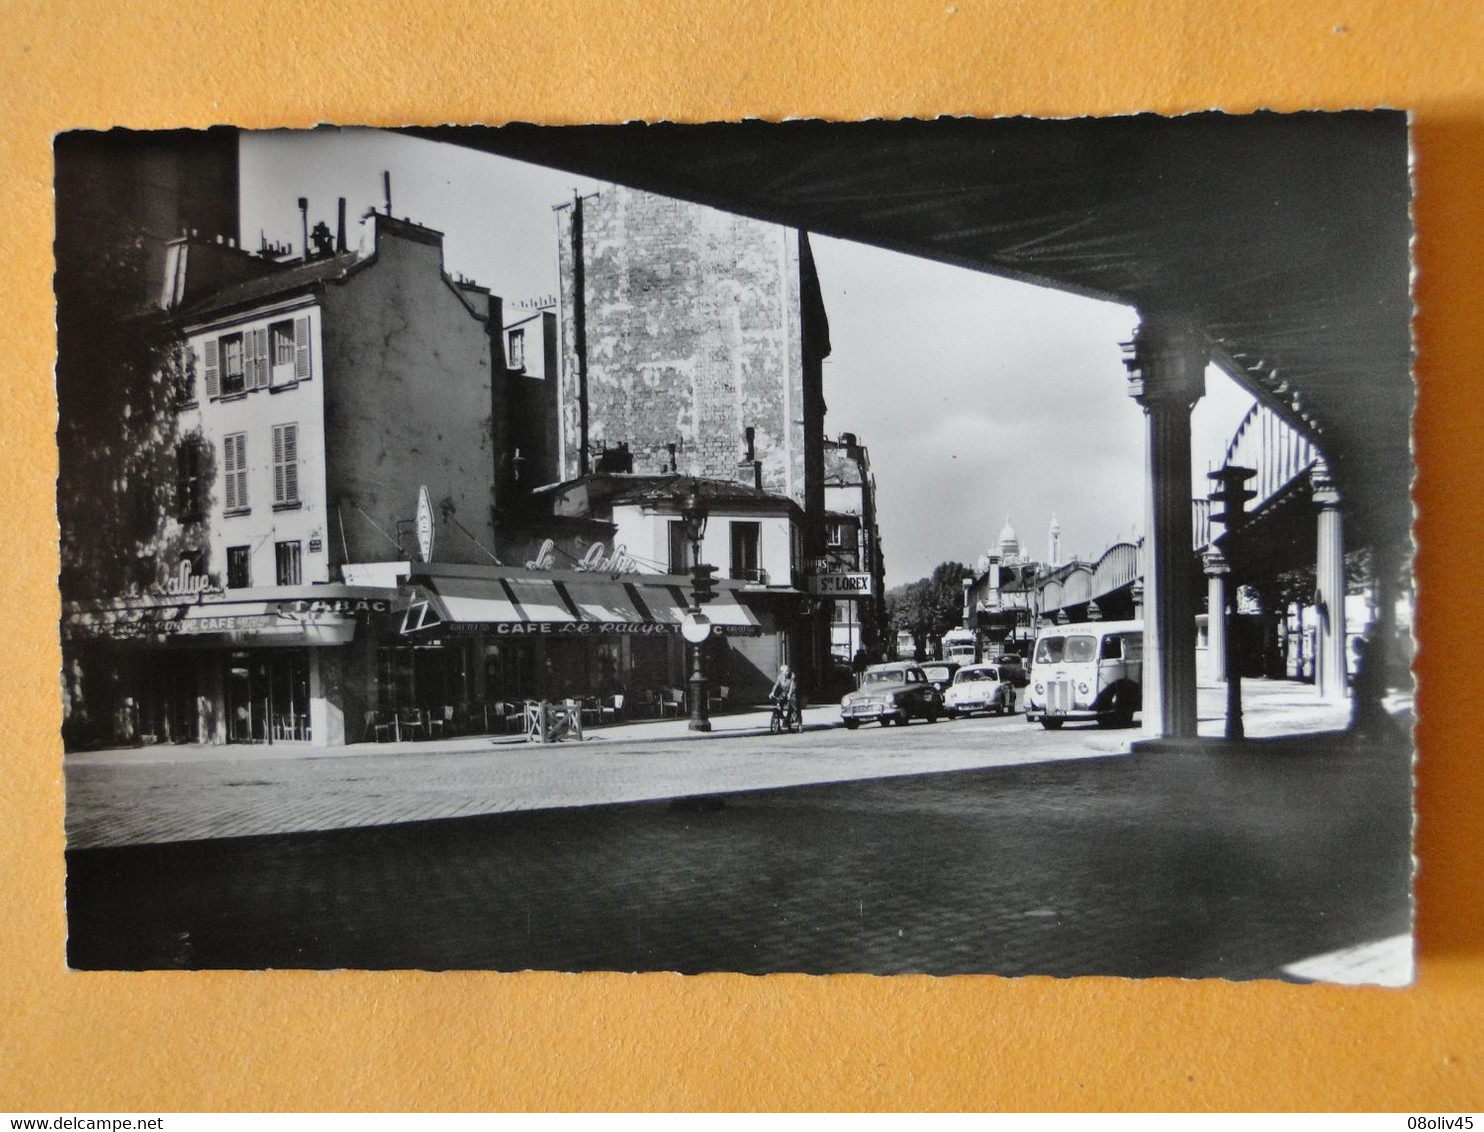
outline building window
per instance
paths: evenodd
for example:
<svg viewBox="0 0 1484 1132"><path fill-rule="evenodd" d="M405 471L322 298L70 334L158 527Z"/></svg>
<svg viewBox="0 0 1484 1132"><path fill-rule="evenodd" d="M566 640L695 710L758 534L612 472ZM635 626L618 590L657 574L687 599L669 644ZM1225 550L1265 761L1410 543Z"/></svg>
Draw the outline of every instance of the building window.
<svg viewBox="0 0 1484 1132"><path fill-rule="evenodd" d="M731 555L731 579L757 582L762 580L759 562L760 534L761 523L745 521L733 521L730 525Z"/></svg>
<svg viewBox="0 0 1484 1132"><path fill-rule="evenodd" d="M249 507L245 433L229 434L223 438L224 506L228 513L246 511Z"/></svg>
<svg viewBox="0 0 1484 1132"><path fill-rule="evenodd" d="M176 403L181 406L193 404L196 400L195 369L195 351L184 344L177 346L172 353L171 366L172 371L171 375Z"/></svg>
<svg viewBox="0 0 1484 1132"><path fill-rule="evenodd" d="M294 330L292 321L284 321L273 324L270 328L272 347L272 363L275 368L295 364L296 356L294 341Z"/></svg>
<svg viewBox="0 0 1484 1132"><path fill-rule="evenodd" d="M686 574L691 567L691 549L684 521L674 520L669 523L669 574Z"/></svg>
<svg viewBox="0 0 1484 1132"><path fill-rule="evenodd" d="M294 325L290 319L273 324L269 329L269 363L271 367L270 384L275 387L293 383L297 380L296 373L296 357Z"/></svg>
<svg viewBox="0 0 1484 1132"><path fill-rule="evenodd" d="M847 520L838 520L832 519L827 521L826 528L826 534L827 546L831 549L840 549L853 547L853 525Z"/></svg>
<svg viewBox="0 0 1484 1132"><path fill-rule="evenodd" d="M297 424L284 424L272 426L273 458L274 507L293 507L299 505L297 441Z"/></svg>
<svg viewBox="0 0 1484 1132"><path fill-rule="evenodd" d="M224 397L242 393L246 390L245 352L243 335L239 333L225 336L220 339L220 394Z"/></svg>
<svg viewBox="0 0 1484 1132"><path fill-rule="evenodd" d="M242 589L251 587L250 562L250 547L246 546L227 547L227 589Z"/></svg>
<svg viewBox="0 0 1484 1132"><path fill-rule="evenodd" d="M278 586L292 586L301 584L302 579L301 560L301 545L299 541L276 542L276 577Z"/></svg>
<svg viewBox="0 0 1484 1132"><path fill-rule="evenodd" d="M181 522L197 521L202 518L203 510L202 485L201 485L203 454L200 443L195 440L187 440L181 444L177 450L178 489L177 493L178 515Z"/></svg>
<svg viewBox="0 0 1484 1132"><path fill-rule="evenodd" d="M524 369L526 364L525 357L525 329L513 329L508 334L508 363L511 369Z"/></svg>

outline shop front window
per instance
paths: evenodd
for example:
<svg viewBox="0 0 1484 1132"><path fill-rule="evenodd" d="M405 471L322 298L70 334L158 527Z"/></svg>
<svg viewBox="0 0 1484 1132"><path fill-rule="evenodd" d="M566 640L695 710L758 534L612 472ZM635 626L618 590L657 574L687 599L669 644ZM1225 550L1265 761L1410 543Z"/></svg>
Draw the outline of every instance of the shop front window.
<svg viewBox="0 0 1484 1132"><path fill-rule="evenodd" d="M520 641L486 644L484 653L485 691L486 701L518 703L538 695L536 684L536 646L534 642Z"/></svg>

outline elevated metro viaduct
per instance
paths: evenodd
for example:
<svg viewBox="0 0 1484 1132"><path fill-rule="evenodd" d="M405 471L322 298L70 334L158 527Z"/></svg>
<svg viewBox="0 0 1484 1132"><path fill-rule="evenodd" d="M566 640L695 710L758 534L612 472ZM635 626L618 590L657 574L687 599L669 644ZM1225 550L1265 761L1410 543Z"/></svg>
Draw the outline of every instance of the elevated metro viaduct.
<svg viewBox="0 0 1484 1132"><path fill-rule="evenodd" d="M1213 361L1327 456L1326 474L1313 488L1326 516L1316 538L1333 540L1335 562L1344 537L1398 566L1410 552L1411 301L1409 287L1409 143L1404 113L1381 111L1051 120L1017 119L836 123L818 122L429 128L413 133L706 204L769 221L1135 306L1141 323L1127 350L1128 390L1146 413L1145 525L1146 731L1165 738L1196 734L1195 609L1200 575L1191 570L1190 412L1204 392L1205 367ZM1343 632L1323 645L1331 691L1343 694Z"/></svg>
<svg viewBox="0 0 1484 1132"><path fill-rule="evenodd" d="M1222 454L1220 467L1249 469L1251 494L1240 527L1231 532L1212 522L1209 498L1192 498L1193 544L1189 572L1207 585L1210 639L1206 652L1208 679L1226 680L1226 618L1214 614L1226 609L1228 597L1237 586L1250 585L1264 596L1265 608L1274 609L1273 586L1280 574L1307 566L1315 569L1314 613L1318 619L1315 685L1320 697L1336 701L1345 698L1345 547L1334 482L1327 461L1311 440L1268 407L1258 403L1244 416ZM1140 544L1123 541L1112 544L1096 561L1066 563L1036 579L1033 610L1040 623L1142 617L1144 569ZM1394 643L1399 562L1374 563L1376 609L1373 642Z"/></svg>

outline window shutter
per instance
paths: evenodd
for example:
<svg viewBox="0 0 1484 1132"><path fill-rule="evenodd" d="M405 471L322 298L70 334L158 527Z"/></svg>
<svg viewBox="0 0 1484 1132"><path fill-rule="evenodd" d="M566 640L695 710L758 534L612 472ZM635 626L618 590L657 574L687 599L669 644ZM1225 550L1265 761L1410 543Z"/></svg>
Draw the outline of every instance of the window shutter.
<svg viewBox="0 0 1484 1132"><path fill-rule="evenodd" d="M238 507L236 488L235 460L236 436L227 436L224 440L224 454L223 458L225 495L224 504L226 510L231 511Z"/></svg>
<svg viewBox="0 0 1484 1132"><path fill-rule="evenodd" d="M269 383L268 332L265 327L250 331L248 388L257 388L266 387Z"/></svg>
<svg viewBox="0 0 1484 1132"><path fill-rule="evenodd" d="M273 447L274 503L280 504L286 501L285 488L284 455L284 447L285 431L284 426L274 426L272 431Z"/></svg>
<svg viewBox="0 0 1484 1132"><path fill-rule="evenodd" d="M297 478L297 424L283 426L283 446L285 497L285 502L297 502L299 497Z"/></svg>
<svg viewBox="0 0 1484 1132"><path fill-rule="evenodd" d="M309 317L295 319L294 328L295 349L296 353L295 364L295 376L297 380L308 380L311 374L310 361L309 332Z"/></svg>
<svg viewBox="0 0 1484 1132"><path fill-rule="evenodd" d="M219 341L215 338L210 338L204 344L204 362L206 393L209 399L217 399L220 394L219 367Z"/></svg>
<svg viewBox="0 0 1484 1132"><path fill-rule="evenodd" d="M246 434L237 434L237 441L237 498L239 507L246 508L249 504L248 498L247 471L245 448Z"/></svg>

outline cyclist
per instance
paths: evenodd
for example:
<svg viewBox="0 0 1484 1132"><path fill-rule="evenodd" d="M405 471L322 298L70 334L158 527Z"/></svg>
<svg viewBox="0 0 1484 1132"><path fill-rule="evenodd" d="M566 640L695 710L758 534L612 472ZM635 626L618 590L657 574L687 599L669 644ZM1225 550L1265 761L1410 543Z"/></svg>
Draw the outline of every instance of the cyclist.
<svg viewBox="0 0 1484 1132"><path fill-rule="evenodd" d="M794 728L800 721L796 679L789 665L783 664L768 696L775 705L775 717L782 715L782 729Z"/></svg>

